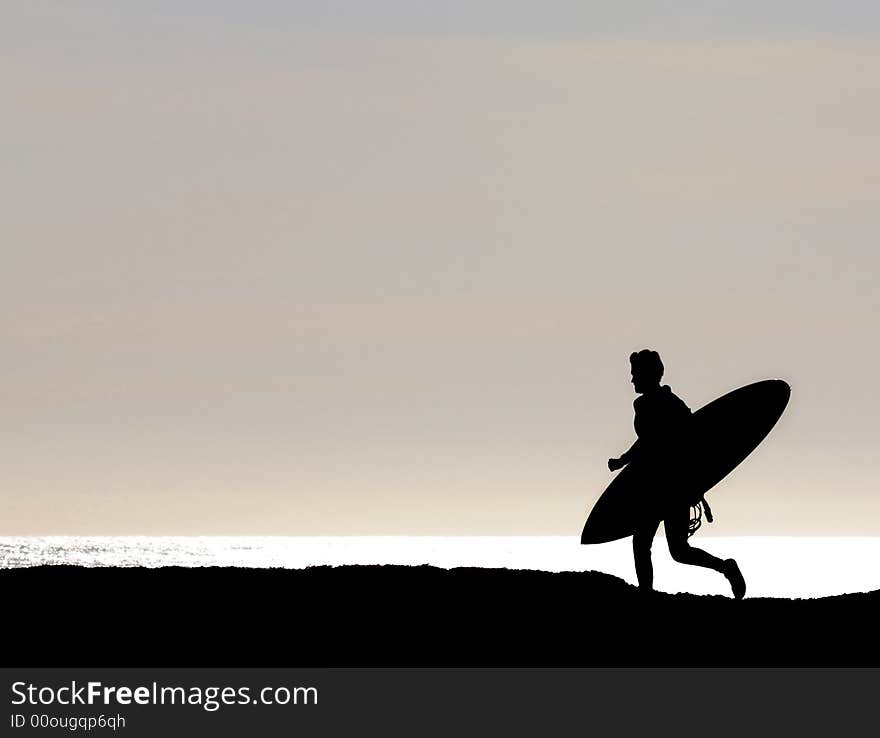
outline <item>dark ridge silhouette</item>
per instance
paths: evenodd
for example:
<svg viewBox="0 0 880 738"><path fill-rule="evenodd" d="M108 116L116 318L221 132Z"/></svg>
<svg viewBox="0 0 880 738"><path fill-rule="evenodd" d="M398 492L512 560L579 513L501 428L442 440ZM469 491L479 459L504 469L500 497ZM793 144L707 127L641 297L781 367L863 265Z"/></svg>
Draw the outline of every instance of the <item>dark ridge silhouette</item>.
<svg viewBox="0 0 880 738"><path fill-rule="evenodd" d="M550 573L526 570L384 566L315 567L301 570L214 568L83 568L63 566L0 570L0 589L3 593L3 664L8 667L54 667L439 666L880 666L880 642L875 635L880 616L880 592L808 600L744 599L645 592L602 572Z"/></svg>

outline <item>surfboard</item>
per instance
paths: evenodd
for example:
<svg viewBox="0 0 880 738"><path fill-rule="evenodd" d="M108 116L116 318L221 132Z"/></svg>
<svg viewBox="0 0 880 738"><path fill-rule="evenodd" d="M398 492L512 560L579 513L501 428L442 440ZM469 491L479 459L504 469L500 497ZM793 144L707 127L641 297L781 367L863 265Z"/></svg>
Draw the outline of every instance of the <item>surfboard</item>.
<svg viewBox="0 0 880 738"><path fill-rule="evenodd" d="M589 515L581 536L581 544L594 544L608 542L632 535L636 522L643 518L647 508L656 508L672 495L686 504L694 504L739 465L766 437L784 412L790 397L790 387L784 380L770 379L750 384L725 394L693 413L690 430L677 457L664 460L666 468L662 471L656 468L656 462L636 459L621 470L599 498Z"/></svg>

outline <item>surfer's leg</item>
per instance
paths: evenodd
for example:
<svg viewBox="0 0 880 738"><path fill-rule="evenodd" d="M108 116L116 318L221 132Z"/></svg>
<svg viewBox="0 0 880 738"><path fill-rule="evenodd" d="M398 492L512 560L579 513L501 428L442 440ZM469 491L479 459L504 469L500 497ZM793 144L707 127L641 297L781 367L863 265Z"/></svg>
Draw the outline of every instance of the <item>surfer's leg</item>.
<svg viewBox="0 0 880 738"><path fill-rule="evenodd" d="M707 568L723 573L725 568L724 561L703 550L691 546L688 542L689 520L689 507L685 506L670 513L664 519L664 525L668 548L673 559L679 563Z"/></svg>
<svg viewBox="0 0 880 738"><path fill-rule="evenodd" d="M651 558L651 549L654 536L659 525L659 521L641 524L636 530L633 536L633 549L636 572L639 588L650 591L653 587L653 570Z"/></svg>
<svg viewBox="0 0 880 738"><path fill-rule="evenodd" d="M670 553L673 559L680 563L704 567L720 572L726 577L730 584L735 598L742 599L746 591L746 584L741 572L735 560L731 559L722 560L700 549L688 545L689 513L689 507L684 507L679 511L673 512L664 519L665 532Z"/></svg>

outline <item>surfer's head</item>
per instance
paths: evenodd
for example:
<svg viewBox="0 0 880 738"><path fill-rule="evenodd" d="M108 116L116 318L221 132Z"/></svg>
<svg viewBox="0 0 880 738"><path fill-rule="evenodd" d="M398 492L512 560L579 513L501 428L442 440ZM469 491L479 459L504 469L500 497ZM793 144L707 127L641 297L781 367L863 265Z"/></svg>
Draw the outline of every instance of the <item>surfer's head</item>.
<svg viewBox="0 0 880 738"><path fill-rule="evenodd" d="M664 372L664 367L659 354L655 351L648 349L644 349L630 355L632 382L634 389L637 393L643 393L659 387L660 381Z"/></svg>

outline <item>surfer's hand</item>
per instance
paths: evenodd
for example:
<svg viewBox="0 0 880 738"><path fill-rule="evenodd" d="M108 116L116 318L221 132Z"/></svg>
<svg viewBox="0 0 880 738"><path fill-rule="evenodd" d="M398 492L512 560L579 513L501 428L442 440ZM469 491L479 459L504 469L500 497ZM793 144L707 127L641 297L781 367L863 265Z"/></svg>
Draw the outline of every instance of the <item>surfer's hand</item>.
<svg viewBox="0 0 880 738"><path fill-rule="evenodd" d="M608 461L608 467L611 472L615 471L623 467L626 463L619 458L610 458Z"/></svg>

